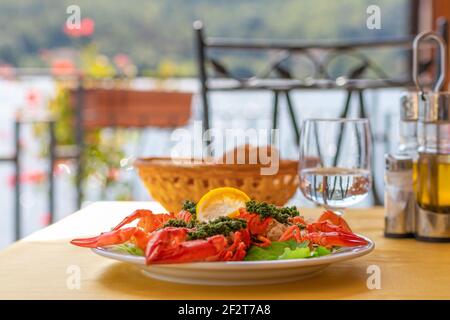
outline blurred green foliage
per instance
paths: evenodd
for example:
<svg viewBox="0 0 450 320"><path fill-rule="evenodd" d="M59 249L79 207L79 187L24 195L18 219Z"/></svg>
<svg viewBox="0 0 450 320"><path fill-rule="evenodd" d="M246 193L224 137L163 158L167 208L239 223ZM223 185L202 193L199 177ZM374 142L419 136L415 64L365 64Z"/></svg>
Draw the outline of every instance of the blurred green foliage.
<svg viewBox="0 0 450 320"><path fill-rule="evenodd" d="M85 186L94 185L100 190L100 199L132 200L132 190L130 181L123 177L122 161L126 160L126 155L123 148L126 143L132 142L136 137L136 132L120 129L114 129L110 128L104 129L97 128L84 131L83 166L84 167L82 177ZM57 145L65 147L75 145L76 130L75 126L76 118L74 101L71 93L74 89L73 83L60 80L55 82L56 86L55 95L49 102L48 109L55 119L55 137ZM109 59L97 51L97 47L91 43L86 43L80 51L80 66L85 76L83 86L98 86L102 84L102 80L107 80L117 75L116 71ZM33 125L35 137L44 140L47 136L46 125L38 123ZM114 85L126 87L129 79L124 78L114 80ZM44 147L42 151L42 156L47 156L48 149Z"/></svg>
<svg viewBox="0 0 450 320"><path fill-rule="evenodd" d="M82 18L89 17L95 19L95 31L93 40L101 52L111 57L119 52L129 55L144 75L158 75L170 72L171 75L196 75L192 22L199 18L205 22L207 35L214 36L249 38L300 39L306 40L323 39L374 38L398 36L409 33L409 19L408 0L241 0L134 0L122 1L100 0L1 0L0 5L0 61L23 67L43 66L44 62L40 58L41 50L65 47L76 48L82 47L82 39L70 39L63 32L63 26L68 16L66 9L68 5L80 5ZM397 59L398 54L386 53L377 53L375 58L391 72L402 72L401 57ZM372 4L380 6L382 30L370 30L366 28L367 7ZM248 60L244 57L242 66L233 66L241 75L251 71L247 70Z"/></svg>

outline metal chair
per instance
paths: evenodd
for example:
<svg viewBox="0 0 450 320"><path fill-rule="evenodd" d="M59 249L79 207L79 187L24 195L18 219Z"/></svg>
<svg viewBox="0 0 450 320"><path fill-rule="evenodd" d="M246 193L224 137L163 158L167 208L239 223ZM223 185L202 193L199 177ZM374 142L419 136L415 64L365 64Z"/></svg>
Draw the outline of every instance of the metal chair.
<svg viewBox="0 0 450 320"><path fill-rule="evenodd" d="M417 24L412 25L411 36L378 40L363 40L332 42L319 41L315 42L230 39L222 38L207 38L204 34L204 24L200 21L195 21L193 26L196 37L198 72L201 88L201 97L203 108L203 130L207 131L210 127L210 106L208 94L214 91L265 90L273 92L272 128L276 129L278 125L279 111L279 96L285 96L287 103L290 121L293 128L295 142L298 146L300 129L290 93L295 90L315 89L320 90L332 88L346 90L347 96L340 117L348 117L351 99L354 94L358 95L359 113L362 118L367 116L364 99L364 92L368 89L395 88L405 88L413 85L410 75L393 79L389 78L382 68L372 61L367 55L363 54L360 50L379 48L411 48L413 39L417 29ZM267 67L262 74L246 78L235 77L220 59L211 56L210 51L215 49L244 52L275 52L275 58L267 62ZM309 60L314 67L314 77L306 79L296 79L288 68L283 66L283 62L293 55L301 55ZM331 61L341 55L349 55L358 58L361 63L340 77L333 78L329 75L328 68ZM370 79L363 79L364 73L369 70L376 74L378 78ZM382 204L374 183L373 192L375 204ZM422 72L428 71L432 63L424 63ZM316 51L321 51L325 57L321 60L317 58ZM216 76L211 76L209 70L213 71ZM412 14L417 10L413 9Z"/></svg>

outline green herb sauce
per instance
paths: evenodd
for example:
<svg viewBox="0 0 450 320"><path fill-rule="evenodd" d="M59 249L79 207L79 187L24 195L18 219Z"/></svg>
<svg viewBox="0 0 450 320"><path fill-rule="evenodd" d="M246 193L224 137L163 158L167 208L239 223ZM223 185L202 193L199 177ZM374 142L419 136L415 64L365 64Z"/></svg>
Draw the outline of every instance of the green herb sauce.
<svg viewBox="0 0 450 320"><path fill-rule="evenodd" d="M289 218L299 216L299 212L295 206L289 207L277 207L274 205L263 202L260 202L253 200L246 202L246 210L251 213L259 214L262 218L271 217L281 223L287 223Z"/></svg>
<svg viewBox="0 0 450 320"><path fill-rule="evenodd" d="M207 223L197 223L193 231L188 232L188 240L204 239L212 236L221 234L226 236L233 232L246 228L247 224L245 220L241 219L235 219L227 217L220 217Z"/></svg>
<svg viewBox="0 0 450 320"><path fill-rule="evenodd" d="M183 202L182 210L184 210L190 212L191 214L195 216L196 214L196 203L192 201L187 200Z"/></svg>

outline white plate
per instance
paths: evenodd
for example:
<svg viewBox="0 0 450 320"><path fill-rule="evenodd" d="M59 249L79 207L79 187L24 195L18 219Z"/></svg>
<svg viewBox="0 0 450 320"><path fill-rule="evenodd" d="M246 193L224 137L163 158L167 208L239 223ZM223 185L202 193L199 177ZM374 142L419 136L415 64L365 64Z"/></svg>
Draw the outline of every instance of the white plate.
<svg viewBox="0 0 450 320"><path fill-rule="evenodd" d="M161 264L146 266L144 257L114 252L107 248L96 248L92 250L99 255L116 260L133 264L141 268L145 275L156 279L179 283L205 285L255 285L281 283L293 281L311 277L322 271L328 266L333 263L349 260L368 254L373 250L375 246L373 241L365 237L362 237L368 241L367 245L350 248L346 248L341 251L325 256L307 259L278 260L270 261L243 261L221 262L205 262L170 264Z"/></svg>

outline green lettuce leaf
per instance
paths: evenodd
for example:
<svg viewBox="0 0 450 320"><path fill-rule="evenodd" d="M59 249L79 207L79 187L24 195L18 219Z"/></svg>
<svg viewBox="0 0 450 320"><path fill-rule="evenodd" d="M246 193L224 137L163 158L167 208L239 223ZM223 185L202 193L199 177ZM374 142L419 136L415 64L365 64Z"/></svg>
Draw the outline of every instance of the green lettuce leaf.
<svg viewBox="0 0 450 320"><path fill-rule="evenodd" d="M124 253L137 256L144 256L144 254L143 250L130 243L126 243L124 244L114 245L116 246L112 247L113 251Z"/></svg>
<svg viewBox="0 0 450 320"><path fill-rule="evenodd" d="M279 260L290 259L298 259L307 258L311 256L311 252L309 248L310 247L303 247L301 248L297 248L293 249L289 248L285 248L283 254L278 257Z"/></svg>
<svg viewBox="0 0 450 320"><path fill-rule="evenodd" d="M301 243L297 243L294 239L289 241L285 241L281 242L277 241L272 242L270 246L264 248L256 246L250 247L244 260L247 261L272 260L278 260L280 256L284 253L286 248L291 249L289 250L294 250L298 248L304 248L309 246L307 241Z"/></svg>
<svg viewBox="0 0 450 320"><path fill-rule="evenodd" d="M331 250L328 249L322 246L318 246L317 248L313 249L312 253L310 257L318 257L327 255L331 253Z"/></svg>
<svg viewBox="0 0 450 320"><path fill-rule="evenodd" d="M316 251L318 254L318 256L322 256L327 255L331 253L331 250L328 249L322 246L319 246L316 250Z"/></svg>

